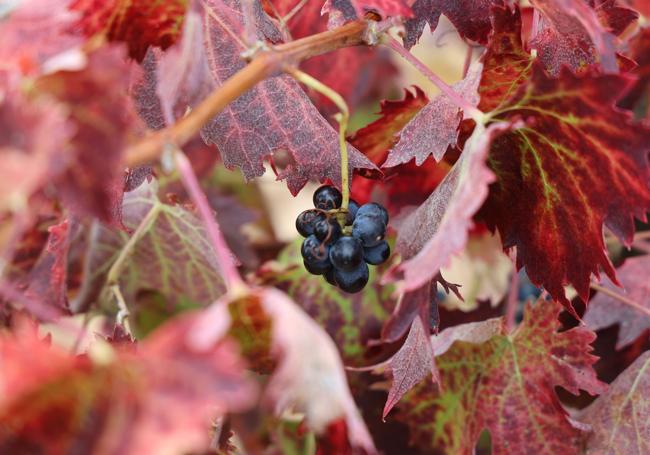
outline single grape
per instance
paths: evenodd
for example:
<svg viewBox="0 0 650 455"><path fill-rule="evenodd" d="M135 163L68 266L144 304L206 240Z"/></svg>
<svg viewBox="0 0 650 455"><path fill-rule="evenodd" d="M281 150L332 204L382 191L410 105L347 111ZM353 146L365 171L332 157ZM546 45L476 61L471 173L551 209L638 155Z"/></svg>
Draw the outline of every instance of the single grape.
<svg viewBox="0 0 650 455"><path fill-rule="evenodd" d="M337 240L330 249L330 260L333 266L344 271L351 271L357 268L363 259L363 247L360 241L354 237L344 236Z"/></svg>
<svg viewBox="0 0 650 455"><path fill-rule="evenodd" d="M368 248L364 248L363 256L366 263L373 265L378 265L383 263L389 258L390 254L390 248L387 242L384 240L377 245L373 247Z"/></svg>
<svg viewBox="0 0 650 455"><path fill-rule="evenodd" d="M308 237L314 233L314 226L318 221L326 219L326 215L323 212L313 209L302 211L302 213L296 218L296 228L299 233L304 237Z"/></svg>
<svg viewBox="0 0 650 455"><path fill-rule="evenodd" d="M359 239L362 242L363 246L368 248L376 246L384 239L386 227L380 218L376 216L366 215L361 215L359 212L352 225L352 236Z"/></svg>
<svg viewBox="0 0 650 455"><path fill-rule="evenodd" d="M315 208L323 210L330 210L340 208L342 203L342 194L338 189L330 185L325 185L318 188L313 195L313 203Z"/></svg>
<svg viewBox="0 0 650 455"><path fill-rule="evenodd" d="M334 278L339 287L344 291L350 293L355 293L361 291L367 283L369 278L369 272L368 265L362 261L357 268L349 272L344 271L334 267Z"/></svg>
<svg viewBox="0 0 650 455"><path fill-rule="evenodd" d="M314 226L313 233L316 237L319 240L326 243L334 243L342 234L342 230L336 219L333 217L317 221Z"/></svg>
<svg viewBox="0 0 650 455"><path fill-rule="evenodd" d="M355 217L366 216L366 215L379 217L386 226L388 225L389 217L387 210L378 203L372 202L371 203L365 204L359 208Z"/></svg>
<svg viewBox="0 0 650 455"><path fill-rule="evenodd" d="M334 276L335 270L332 266L329 270L324 273L325 280L332 285L338 287L338 285L336 281Z"/></svg>
<svg viewBox="0 0 650 455"><path fill-rule="evenodd" d="M312 273L312 270L325 270L331 266L329 258L329 246L321 243L314 235L310 235L302 242L301 252L304 262L309 264L308 268L306 264L306 269Z"/></svg>
<svg viewBox="0 0 650 455"><path fill-rule="evenodd" d="M353 222L359 209L359 204L355 201L351 199L350 198L348 205L348 212L346 216L346 225L351 225Z"/></svg>
<svg viewBox="0 0 650 455"><path fill-rule="evenodd" d="M303 259L304 268L310 273L314 275L325 275L332 270L332 266L330 261L321 261L313 263Z"/></svg>

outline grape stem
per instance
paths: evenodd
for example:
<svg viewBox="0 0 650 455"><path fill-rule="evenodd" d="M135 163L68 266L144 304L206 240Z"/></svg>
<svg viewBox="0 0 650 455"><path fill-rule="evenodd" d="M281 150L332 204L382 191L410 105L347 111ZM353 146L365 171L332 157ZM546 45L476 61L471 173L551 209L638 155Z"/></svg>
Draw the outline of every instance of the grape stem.
<svg viewBox="0 0 650 455"><path fill-rule="evenodd" d="M349 192L349 164L346 138L346 134L349 118L349 110L347 104L341 95L318 80L294 67L289 68L284 68L286 72L299 82L316 91L326 97L336 105L339 111L334 117L339 124L339 143L341 159L341 179L342 201L341 207L336 216L338 221L343 229L345 226L345 220L348 209L350 195Z"/></svg>
<svg viewBox="0 0 650 455"><path fill-rule="evenodd" d="M462 97L449 85L441 79L430 69L401 44L396 40L388 35L386 35L383 44L393 50L410 63L427 78L438 88L457 106L464 112L466 118L472 118L478 123L485 124L485 114Z"/></svg>

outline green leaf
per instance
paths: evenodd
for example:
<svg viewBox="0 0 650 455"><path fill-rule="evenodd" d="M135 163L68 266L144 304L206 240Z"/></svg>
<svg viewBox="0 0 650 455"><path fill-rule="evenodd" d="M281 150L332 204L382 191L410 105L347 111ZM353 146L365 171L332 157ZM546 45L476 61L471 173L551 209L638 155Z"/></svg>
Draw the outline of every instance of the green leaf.
<svg viewBox="0 0 650 455"><path fill-rule="evenodd" d="M139 297L154 294L159 303L163 300L172 314L178 309L209 305L226 291L216 256L203 228L203 224L194 213L178 205L163 204L156 196L158 186L156 180L144 183L135 190L125 194L123 204L123 218L125 226L134 232L150 211L154 211L149 224L139 231L140 237L126 260L118 282L129 309L137 313ZM87 257L88 275L85 282L86 292L82 299L92 300L103 286L107 274L130 238L129 234L102 226L95 226L96 232L91 234L90 248ZM102 302L114 308L112 297L105 293ZM83 306L89 302L79 301L76 306Z"/></svg>

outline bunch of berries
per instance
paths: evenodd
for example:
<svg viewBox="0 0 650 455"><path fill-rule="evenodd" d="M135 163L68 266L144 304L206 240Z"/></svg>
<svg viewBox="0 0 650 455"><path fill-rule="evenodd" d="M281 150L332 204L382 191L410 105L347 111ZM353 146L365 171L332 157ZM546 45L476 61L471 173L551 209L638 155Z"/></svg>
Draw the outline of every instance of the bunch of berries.
<svg viewBox="0 0 650 455"><path fill-rule="evenodd" d="M349 293L356 293L363 289L368 281L369 273L368 264L378 265L386 261L390 255L389 245L384 239L389 217L385 208L376 203L370 203L360 206L353 200L349 201L347 213L341 210L342 196L338 189L332 186L326 185L317 189L313 196L314 209L304 211L296 218L296 227L299 233L306 238L303 242L301 252L306 270L315 275L323 275L329 283Z"/></svg>

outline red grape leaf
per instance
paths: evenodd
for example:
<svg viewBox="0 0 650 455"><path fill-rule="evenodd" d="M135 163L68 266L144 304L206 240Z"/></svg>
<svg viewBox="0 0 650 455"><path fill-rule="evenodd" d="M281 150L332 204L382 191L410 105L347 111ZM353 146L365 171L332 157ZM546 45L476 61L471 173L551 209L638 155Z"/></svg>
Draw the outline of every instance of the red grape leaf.
<svg viewBox="0 0 650 455"><path fill-rule="evenodd" d="M243 410L255 403L256 385L245 377L242 363L230 342L223 341L203 349L196 349L183 342L192 319L185 317L174 321L153 334L135 349L113 350L106 344L92 355L76 356L38 340L34 328L20 329L15 333L0 334L0 361L3 365L0 380L0 451L4 453L28 453L37 452L68 453L73 448L82 452L138 454L150 452L161 453L179 453L206 449L208 445L210 420L221 412Z"/></svg>
<svg viewBox="0 0 650 455"><path fill-rule="evenodd" d="M637 118L649 118L650 111L649 107L650 95L650 28L646 28L641 30L629 43L630 51L629 55L638 65L631 73L635 75L637 79L633 87L618 104L623 107L634 111Z"/></svg>
<svg viewBox="0 0 650 455"><path fill-rule="evenodd" d="M24 208L27 201L32 194L46 184L50 170L50 166L53 161L60 160L62 165L67 161L61 152L74 133L74 125L68 120L65 107L48 98L30 100L18 92L10 91L3 96L0 91L0 146L0 156L2 160L0 171L0 210L20 210Z"/></svg>
<svg viewBox="0 0 650 455"><path fill-rule="evenodd" d="M447 282L439 272L431 281L416 289L402 294L393 312L382 328L381 339L384 342L390 343L398 341L407 331L412 324L413 319L418 315L430 332L437 333L439 327L438 300L438 284L448 295L451 291L460 299L462 299L459 293L458 285Z"/></svg>
<svg viewBox="0 0 650 455"><path fill-rule="evenodd" d="M229 296L224 296L203 312L194 327L188 341L194 347L210 346L224 334L224 314L234 311L248 317L252 310L256 315L255 325L249 325L249 331L242 335L260 344L267 344L266 348L277 362L264 392L264 399L278 415L290 408L304 413L308 425L318 434L325 432L331 423L344 417L351 445L371 453L376 453L371 437L355 405L348 386L342 362L333 341L319 325L308 316L284 293L274 288L256 288L239 298L233 299ZM271 333L269 341L267 331L269 324ZM254 328L262 331L255 333Z"/></svg>
<svg viewBox="0 0 650 455"><path fill-rule="evenodd" d="M491 29L490 18L490 7L503 4L503 0L416 0L413 4L412 8L415 17L406 21L405 26L404 46L409 49L417 43L427 22L432 31L436 29L441 14L445 15L454 25L461 37L484 44L486 43Z"/></svg>
<svg viewBox="0 0 650 455"><path fill-rule="evenodd" d="M517 91L522 83L529 78L533 60L523 47L521 34L522 20L520 9L496 8L491 9L491 21L493 29L489 44L482 58L484 68L478 90L480 97L479 109L485 112L493 111L503 106Z"/></svg>
<svg viewBox="0 0 650 455"><path fill-rule="evenodd" d="M438 449L446 453L471 453L481 432L486 429L490 432L493 454L507 454L514 450L524 453L574 453L583 433L572 426L556 395L555 387L562 387L577 396L580 388L594 395L605 391L606 384L599 382L592 367L597 358L589 353L596 334L580 326L560 333L560 324L556 319L562 307L557 303L540 301L525 309L524 322L514 331L508 334L500 319L471 324L469 329L462 325L447 329L434 339L433 346L441 379L440 391L435 391L430 383L421 383L398 404L398 419L408 424L411 432L411 441L424 450Z"/></svg>
<svg viewBox="0 0 650 455"><path fill-rule="evenodd" d="M42 77L37 82L37 91L52 96L59 100L69 112L69 122L76 128L64 153L58 153L54 162L50 164L50 178L63 202L76 214L83 216L95 216L116 226L120 225L120 208L124 184L124 170L121 162L122 152L128 142L134 139L141 126L130 99L127 95L129 68L121 49L104 47L89 55L87 67L79 71L63 71Z"/></svg>
<svg viewBox="0 0 650 455"><path fill-rule="evenodd" d="M350 109L353 110L364 103L373 102L383 96L393 88L393 82L398 70L390 56L388 50L380 47L348 47L339 49L332 53L325 54L311 58L301 63L300 68L340 94L346 101ZM336 108L330 100L312 90L306 90L321 112L328 114L336 114Z"/></svg>
<svg viewBox="0 0 650 455"><path fill-rule="evenodd" d="M388 367L393 379L383 411L383 419L387 416L390 411L407 392L430 375L432 382L438 383L440 379L434 361L434 353L430 341L429 330L425 329L420 318L416 317L413 321L408 336L400 349L391 359Z"/></svg>
<svg viewBox="0 0 650 455"><path fill-rule="evenodd" d="M393 312L382 328L381 340L389 343L398 341L411 329L414 318L426 316L423 312L429 309L432 302L436 298L437 290L437 286L432 282L411 291L401 294Z"/></svg>
<svg viewBox="0 0 650 455"><path fill-rule="evenodd" d="M586 454L641 454L650 452L650 400L647 392L650 388L650 352L646 352L639 357L622 373L616 378L607 391L586 409L581 416L584 421L592 426L592 430L586 442Z"/></svg>
<svg viewBox="0 0 650 455"><path fill-rule="evenodd" d="M404 275L404 280L400 285L402 291L415 290L430 281L450 260L452 255L462 250L467 240L469 230L473 224L472 218L488 195L488 184L494 181L494 175L487 167L485 162L492 141L510 127L509 123L495 123L486 129L478 125L466 143L463 153L442 182L425 202L405 219L399 229L396 248L404 260L396 269Z"/></svg>
<svg viewBox="0 0 650 455"><path fill-rule="evenodd" d="M530 79L518 89L517 93L492 114L499 119L525 118L528 125L501 136L492 144L488 164L498 179L490 188L490 194L479 215L491 228L498 227L505 248L517 247L517 267L524 266L533 284L544 287L554 298L560 300L568 309L572 308L565 296L563 286L571 283L584 301L588 298L590 275L599 273L599 266L613 279L615 272L606 254L602 231L603 223L628 244L634 232L633 216L643 219L650 202L647 155L650 127L632 122L629 113L614 109L614 103L631 83L625 76L586 74L578 77L565 68L557 79L549 78L536 62Z"/></svg>
<svg viewBox="0 0 650 455"><path fill-rule="evenodd" d="M109 41L119 41L127 43L131 57L141 62L150 46L155 46L165 49L172 45L177 39L182 26L188 0L154 1L114 0L73 0L68 7L72 10L80 13L80 18L75 27L88 37L100 36L104 37Z"/></svg>
<svg viewBox="0 0 650 455"><path fill-rule="evenodd" d="M647 3L646 0L623 0L627 3L633 8L638 11L643 15L647 17L650 17L650 4Z"/></svg>
<svg viewBox="0 0 650 455"><path fill-rule="evenodd" d="M362 366L377 360L377 356L381 352L373 352L367 345L369 340L379 339L382 326L395 302L391 297L392 286L380 286L379 278L382 268L370 267L370 280L364 291L354 294L347 294L326 282L322 276L312 275L305 270L300 252L300 242L295 242L282 251L275 262L268 263L257 273L264 284L275 286L284 291L307 313L326 330L335 342L346 365Z"/></svg>
<svg viewBox="0 0 650 455"><path fill-rule="evenodd" d="M25 292L28 297L41 301L47 306L55 308L64 312L68 312L67 287L66 279L67 275L68 251L70 247L72 232L75 228L73 223L66 219L60 223L49 228L49 235L47 243L38 260L28 275L28 286Z"/></svg>
<svg viewBox="0 0 650 455"><path fill-rule="evenodd" d="M620 325L616 348L620 349L628 345L638 338L644 331L650 328L650 256L645 256L629 258L617 271L617 275L623 287L624 291L609 282L605 283L605 287L629 300L632 304L625 303L600 292L591 300L584 316L584 321L592 330L598 330L616 324Z"/></svg>
<svg viewBox="0 0 650 455"><path fill-rule="evenodd" d="M217 146L227 167L239 166L247 179L261 176L265 171L263 161L272 157L273 153L280 150L287 151L293 161L277 175L281 179L286 179L292 194L296 195L308 180L340 182L340 156L337 133L318 112L302 89L289 75L279 75L265 80L233 102L202 129L202 136L206 142ZM203 15L204 26L207 31L204 50L212 78L217 86L246 65L239 54L243 49L229 34L225 33L219 21L237 34L243 32L242 15L236 3L217 0L209 0L205 5L208 12ZM356 168L377 168L353 147L349 147L350 171ZM275 41L280 35L260 9L257 26ZM176 97L175 91L160 87L157 92ZM195 80L195 75L187 75L182 78L188 81ZM202 65L192 65L188 70L203 69ZM169 102L170 106L178 107L175 102Z"/></svg>
<svg viewBox="0 0 650 455"><path fill-rule="evenodd" d="M181 40L160 57L155 76L157 80L157 91L164 119L167 125L173 124L175 120L183 117L189 106L195 106L208 96L215 87L215 83L210 70L205 52L198 51L204 44L203 19L201 14L198 10L198 2L187 12Z"/></svg>
<svg viewBox="0 0 650 455"><path fill-rule="evenodd" d="M383 164L388 156L388 151L399 141L399 133L429 102L425 93L418 87L414 85L414 93L409 90L404 90L405 95L403 100L383 100L380 105L380 118L355 132L348 140L361 151L375 164L379 166Z"/></svg>
<svg viewBox="0 0 650 455"><path fill-rule="evenodd" d="M627 8L618 3L618 0L589 0L589 4L595 10L600 21L610 32L616 35L620 35L631 25L636 22L639 16L639 13L633 9Z"/></svg>
<svg viewBox="0 0 650 455"><path fill-rule="evenodd" d="M0 23L0 76L3 72L16 73L16 76L27 75L36 76L62 69L78 69L84 65L85 59L81 47L84 41L82 37L72 33L71 27L78 18L78 14L68 11L66 1L56 0L32 0L17 3L12 10L9 5L8 17L2 17ZM9 81L15 82L12 76Z"/></svg>
<svg viewBox="0 0 650 455"><path fill-rule="evenodd" d="M608 73L618 73L618 67L616 53L616 37L601 24L597 13L583 0L531 0L532 5L541 13L544 20L536 37L532 38L531 45L538 50L539 58L549 72L554 75L558 75L565 64L575 72L581 72L595 63L599 63L603 70Z"/></svg>
<svg viewBox="0 0 650 455"><path fill-rule="evenodd" d="M415 158L415 164L419 166L431 155L436 161L440 161L449 147L456 145L459 134L459 125L463 118L463 114L459 107L444 94L440 94L423 108L405 125L400 134L399 142L389 153L388 158L382 167L391 167L408 162ZM477 64L470 68L466 77L454 85L453 90L475 107L479 101L477 90L482 72L482 64Z"/></svg>
<svg viewBox="0 0 650 455"><path fill-rule="evenodd" d="M352 186L353 199L362 204L372 201L381 202L391 214L397 214L404 206L421 204L442 180L450 168L449 164L443 161L437 163L432 159L428 159L418 167L413 161L384 170L384 180L370 179L355 176ZM415 94L407 89L403 100L385 100L381 102L380 118L359 130L349 138L351 144L360 150L377 166L381 166L388 156L388 152L398 140L400 131L428 102L426 95L418 87L414 87Z"/></svg>
<svg viewBox="0 0 650 455"><path fill-rule="evenodd" d="M136 298L139 291L156 291L163 295L172 307L190 303L207 306L224 293L225 287L217 258L200 221L196 215L180 206L163 204L156 196L158 189L157 180L146 181L135 190L124 194L124 200L122 209L124 225L131 231L136 229L152 209L158 212L135 246L120 277L119 283L125 299L133 310L137 309ZM84 285L88 292L83 295L84 300L76 305L82 307L93 301L104 282L106 274L129 238L127 233L103 226L98 226L95 241L90 244L86 259L88 263L88 273L84 278Z"/></svg>
<svg viewBox="0 0 650 455"><path fill-rule="evenodd" d="M340 94L346 101L351 111L365 102L373 102L393 87L393 78L398 72L392 61L389 50L379 47L356 46L344 48L314 57L300 63L300 68ZM303 38L327 30L327 15L321 15L323 0L308 0L288 22L288 31L293 39ZM266 11L274 17L283 17L299 4L301 0L272 0L273 8L266 4ZM323 114L335 114L336 108L330 100L310 89L305 87L311 99Z"/></svg>
<svg viewBox="0 0 650 455"><path fill-rule="evenodd" d="M391 215L398 215L404 208L409 206L414 207L422 204L441 182L452 167L445 159L437 164L433 158L429 158L421 166L417 166L413 161L387 169L384 180L369 179L356 176L353 181L353 188L352 193L353 197L358 203L362 204L375 201L382 204L388 210Z"/></svg>

